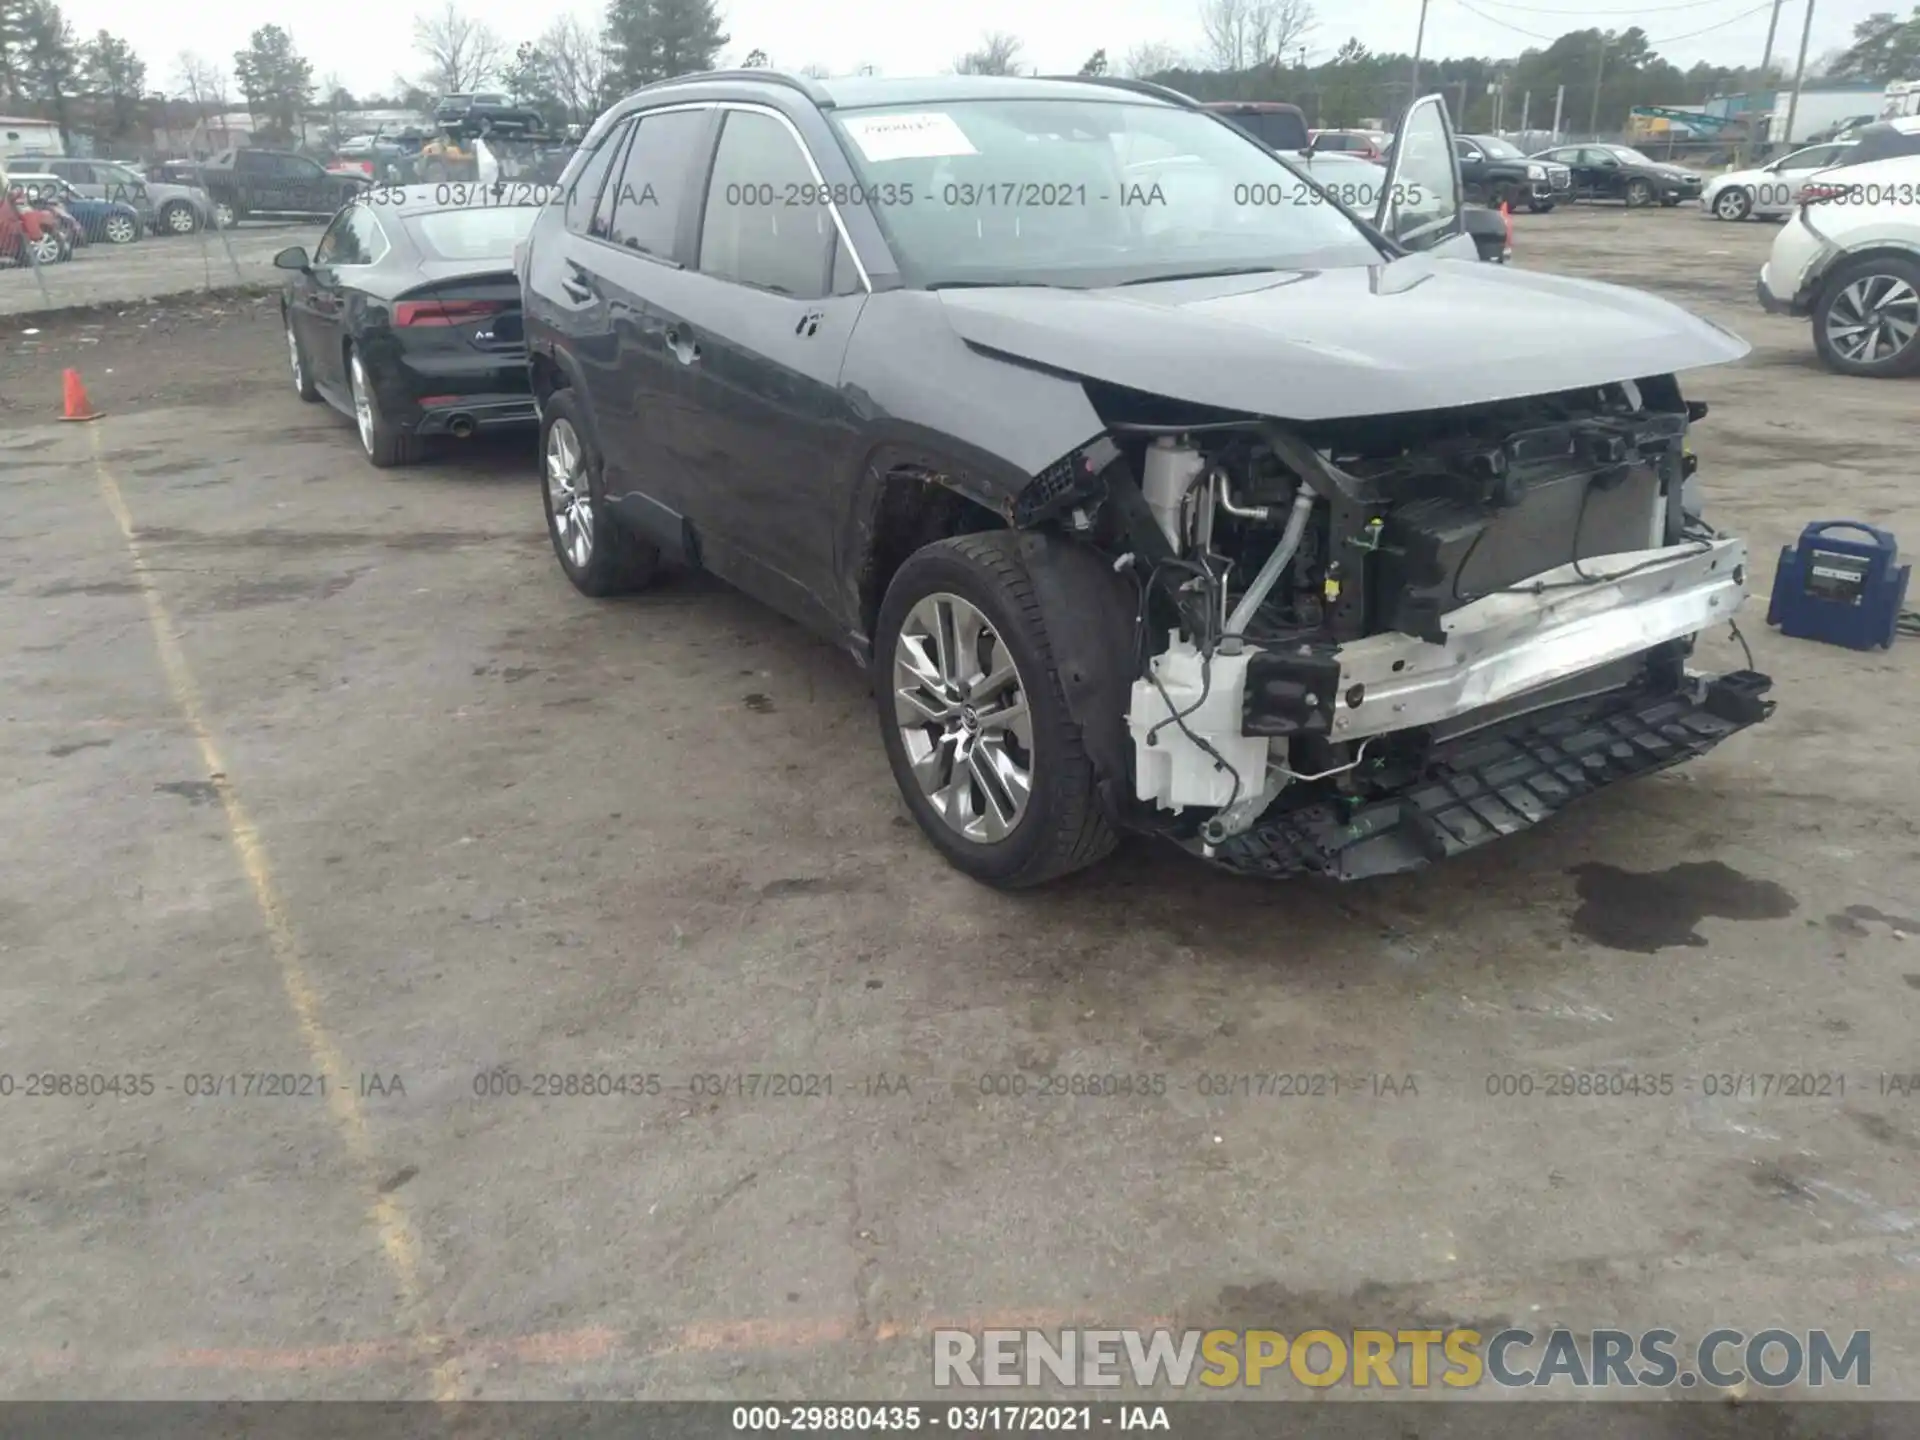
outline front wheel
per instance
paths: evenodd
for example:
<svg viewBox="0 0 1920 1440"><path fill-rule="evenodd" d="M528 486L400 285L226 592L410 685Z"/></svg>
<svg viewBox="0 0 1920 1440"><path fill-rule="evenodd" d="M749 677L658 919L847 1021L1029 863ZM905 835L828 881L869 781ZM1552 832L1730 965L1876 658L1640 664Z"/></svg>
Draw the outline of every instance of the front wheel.
<svg viewBox="0 0 1920 1440"><path fill-rule="evenodd" d="M1730 186L1719 194L1713 202L1712 213L1719 220L1731 222L1744 220L1752 212L1753 194L1743 186Z"/></svg>
<svg viewBox="0 0 1920 1440"><path fill-rule="evenodd" d="M883 742L898 785L923 834L958 869L982 883L1009 889L1033 886L1091 865L1109 853L1117 840L1096 800L1094 771L1064 697L1034 591L1013 532L992 532L939 541L910 556L889 585L875 629L872 671Z"/></svg>
<svg viewBox="0 0 1920 1440"><path fill-rule="evenodd" d="M1547 200L1529 199L1527 207L1531 214L1538 214L1550 213L1555 207L1555 201Z"/></svg>
<svg viewBox="0 0 1920 1440"><path fill-rule="evenodd" d="M215 223L219 229L230 229L237 225L241 212L233 205L225 201L218 201L215 206Z"/></svg>
<svg viewBox="0 0 1920 1440"><path fill-rule="evenodd" d="M39 239L28 242L32 263L43 266L59 263L71 258L71 247L62 237L51 231L45 231Z"/></svg>
<svg viewBox="0 0 1920 1440"><path fill-rule="evenodd" d="M311 370L303 345L299 339L290 315L284 317L288 347L292 382L298 398L304 402L313 403L321 399L313 381Z"/></svg>
<svg viewBox="0 0 1920 1440"><path fill-rule="evenodd" d="M1920 262L1889 255L1862 259L1839 269L1827 283L1811 317L1816 348L1824 364L1841 374L1865 378L1893 378L1920 374Z"/></svg>
<svg viewBox="0 0 1920 1440"><path fill-rule="evenodd" d="M166 205L161 212L161 226L166 232L177 235L191 234L199 228L201 221L194 207L186 201L173 201Z"/></svg>
<svg viewBox="0 0 1920 1440"><path fill-rule="evenodd" d="M111 243L117 245L129 244L140 238L140 225L134 217L125 215L115 214L108 217L103 226L104 237Z"/></svg>

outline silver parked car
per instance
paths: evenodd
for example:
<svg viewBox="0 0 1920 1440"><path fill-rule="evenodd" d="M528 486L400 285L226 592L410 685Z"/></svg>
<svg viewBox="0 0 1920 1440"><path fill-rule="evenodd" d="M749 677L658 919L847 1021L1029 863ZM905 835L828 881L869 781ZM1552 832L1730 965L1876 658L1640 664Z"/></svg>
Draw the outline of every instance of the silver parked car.
<svg viewBox="0 0 1920 1440"><path fill-rule="evenodd" d="M81 196L123 201L134 206L149 229L162 234L189 234L216 223L215 206L205 191L182 185L149 181L130 165L106 159L48 159L46 169L68 181Z"/></svg>

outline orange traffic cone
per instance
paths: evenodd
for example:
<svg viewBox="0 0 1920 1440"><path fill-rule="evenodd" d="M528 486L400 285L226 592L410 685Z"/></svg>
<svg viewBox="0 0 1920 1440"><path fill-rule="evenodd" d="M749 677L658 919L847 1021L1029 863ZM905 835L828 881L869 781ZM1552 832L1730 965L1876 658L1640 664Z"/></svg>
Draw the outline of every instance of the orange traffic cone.
<svg viewBox="0 0 1920 1440"><path fill-rule="evenodd" d="M69 368L64 371L64 406L63 421L90 421L100 418L100 412L94 411L77 369Z"/></svg>

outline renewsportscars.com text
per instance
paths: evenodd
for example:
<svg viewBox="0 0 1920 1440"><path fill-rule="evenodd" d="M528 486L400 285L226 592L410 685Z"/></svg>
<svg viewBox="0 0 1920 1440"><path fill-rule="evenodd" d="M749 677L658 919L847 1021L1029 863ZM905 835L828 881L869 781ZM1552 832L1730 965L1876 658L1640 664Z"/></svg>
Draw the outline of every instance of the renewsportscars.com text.
<svg viewBox="0 0 1920 1440"><path fill-rule="evenodd" d="M1291 1336L1273 1330L935 1330L932 1337L933 1385L938 1388L1089 1387L1255 1388L1288 1386L1462 1390L1490 1385L1501 1388L1627 1389L1840 1386L1864 1389L1871 1385L1871 1332L1715 1329L1691 1345L1671 1331L1473 1329L1311 1329Z"/></svg>

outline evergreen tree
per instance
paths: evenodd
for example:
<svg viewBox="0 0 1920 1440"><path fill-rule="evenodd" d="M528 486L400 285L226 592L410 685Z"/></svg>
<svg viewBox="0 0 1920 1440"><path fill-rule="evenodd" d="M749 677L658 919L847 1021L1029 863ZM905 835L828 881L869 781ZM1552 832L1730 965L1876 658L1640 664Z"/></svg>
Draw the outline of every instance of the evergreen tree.
<svg viewBox="0 0 1920 1440"><path fill-rule="evenodd" d="M73 31L57 4L49 0L25 0L14 13L10 66L20 98L38 103L50 112L65 148L70 144L70 102L80 91L80 58Z"/></svg>
<svg viewBox="0 0 1920 1440"><path fill-rule="evenodd" d="M79 50L82 76L87 96L106 107L104 131L112 139L122 139L134 130L146 92L146 67L127 42L102 29Z"/></svg>
<svg viewBox="0 0 1920 1440"><path fill-rule="evenodd" d="M270 129L291 136L299 133L302 115L313 102L314 88L311 63L298 54L287 31L270 23L252 32L247 49L235 54L234 77L251 115Z"/></svg>
<svg viewBox="0 0 1920 1440"><path fill-rule="evenodd" d="M604 34L608 81L613 94L624 94L651 82L714 68L717 52L730 42L712 0L610 0Z"/></svg>

